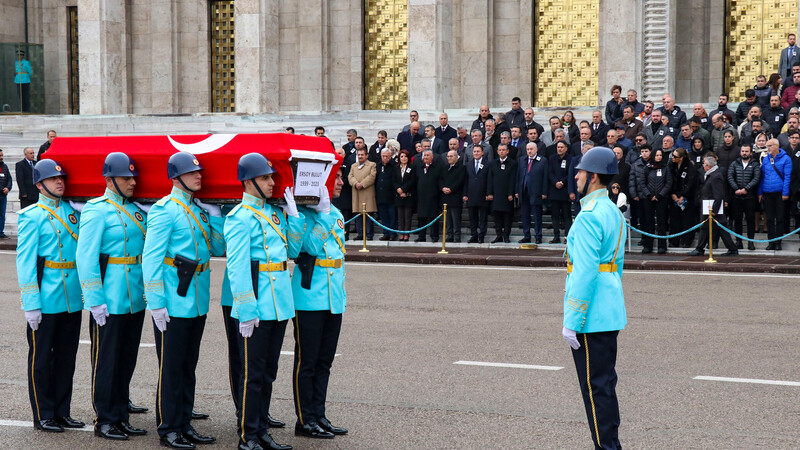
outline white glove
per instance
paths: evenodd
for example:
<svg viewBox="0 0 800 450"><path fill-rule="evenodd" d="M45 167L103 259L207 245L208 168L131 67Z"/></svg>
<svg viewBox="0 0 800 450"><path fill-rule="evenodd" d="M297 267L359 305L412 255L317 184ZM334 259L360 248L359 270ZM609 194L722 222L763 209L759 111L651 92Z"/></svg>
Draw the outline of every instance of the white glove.
<svg viewBox="0 0 800 450"><path fill-rule="evenodd" d="M146 213L149 213L149 211L152 206L152 204L144 204L134 201L133 203L139 208Z"/></svg>
<svg viewBox="0 0 800 450"><path fill-rule="evenodd" d="M281 207L287 215L294 217L299 217L299 215L295 200L291 188L287 187L284 193L284 198L286 202L286 205L281 205Z"/></svg>
<svg viewBox="0 0 800 450"><path fill-rule="evenodd" d="M79 212L82 212L83 207L85 206L86 202L75 202L70 200L69 203L71 207L75 210Z"/></svg>
<svg viewBox="0 0 800 450"><path fill-rule="evenodd" d="M106 323L106 319L109 315L108 311L107 304L102 304L100 305L92 306L90 309L93 317L98 326L104 326Z"/></svg>
<svg viewBox="0 0 800 450"><path fill-rule="evenodd" d="M151 311L151 315L157 328L160 332L164 332L167 328L167 324L170 320L170 316L166 307L162 308L159 308Z"/></svg>
<svg viewBox="0 0 800 450"><path fill-rule="evenodd" d="M260 322L258 318L255 318L244 322L240 322L239 329L241 334L243 338L250 338L254 332L254 328L259 326L259 322Z"/></svg>
<svg viewBox="0 0 800 450"><path fill-rule="evenodd" d="M580 348L580 344L576 336L576 331L563 327L562 330L562 336L565 340L570 346L573 350L577 350Z"/></svg>
<svg viewBox="0 0 800 450"><path fill-rule="evenodd" d="M202 209L206 210L211 216L216 217L222 217L221 208L217 205L205 203L195 198L194 200L197 205Z"/></svg>
<svg viewBox="0 0 800 450"><path fill-rule="evenodd" d="M330 197L328 193L327 189L324 185L320 187L319 196L320 199L318 205L309 205L309 209L310 208L319 212L327 214L330 212L330 205L331 207Z"/></svg>
<svg viewBox="0 0 800 450"><path fill-rule="evenodd" d="M26 320L33 331L39 330L37 329L42 320L42 316L41 309L35 309L37 310L25 311L25 316Z"/></svg>

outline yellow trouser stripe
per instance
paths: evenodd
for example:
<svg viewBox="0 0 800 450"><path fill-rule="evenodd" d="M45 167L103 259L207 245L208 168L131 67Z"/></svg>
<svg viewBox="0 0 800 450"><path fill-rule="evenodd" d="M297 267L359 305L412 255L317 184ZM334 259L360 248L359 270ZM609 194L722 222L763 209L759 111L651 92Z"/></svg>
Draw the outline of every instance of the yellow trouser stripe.
<svg viewBox="0 0 800 450"><path fill-rule="evenodd" d="M244 338L244 349L243 347L244 355L244 380L242 386L243 393L242 397L241 406L241 422L240 426L241 432L241 441L246 442L244 435L245 435L244 423L245 421L246 397L246 387L248 380L248 351L247 346L248 338Z"/></svg>
<svg viewBox="0 0 800 450"><path fill-rule="evenodd" d="M41 421L41 417L40 410L38 402L38 398L35 383L34 366L36 358L36 351L35 330L31 329L33 352L31 363L31 382L33 389L34 397L34 401L36 405L37 419Z"/></svg>
<svg viewBox="0 0 800 450"><path fill-rule="evenodd" d="M299 337L299 319L296 314L294 319L295 331L295 341L297 346L297 350L296 355L297 361L295 374L294 387L295 390L294 395L296 404L298 419L301 425L305 424L303 420L302 411L300 403L299 392L299 372L301 364L301 349Z"/></svg>
<svg viewBox="0 0 800 450"><path fill-rule="evenodd" d="M159 372L158 387L157 389L158 393L158 397L157 401L158 405L158 413L159 419L158 428L163 424L163 413L161 405L162 381L163 368L164 360L164 333L165 332L161 331L161 343L159 363Z"/></svg>
<svg viewBox="0 0 800 450"><path fill-rule="evenodd" d="M92 365L92 405L96 415L95 420L95 424L97 424L98 414L95 401L96 380L97 372L97 364L99 356L99 328L98 323L94 322L94 331L91 335L92 340L91 344L92 355L91 353Z"/></svg>
<svg viewBox="0 0 800 450"><path fill-rule="evenodd" d="M587 384L592 413L593 421L597 443L598 447L602 447L600 442L599 431L595 406L593 399L593 394L591 385L590 374L589 355L588 342L588 338L584 332L584 346L586 354L586 370Z"/></svg>

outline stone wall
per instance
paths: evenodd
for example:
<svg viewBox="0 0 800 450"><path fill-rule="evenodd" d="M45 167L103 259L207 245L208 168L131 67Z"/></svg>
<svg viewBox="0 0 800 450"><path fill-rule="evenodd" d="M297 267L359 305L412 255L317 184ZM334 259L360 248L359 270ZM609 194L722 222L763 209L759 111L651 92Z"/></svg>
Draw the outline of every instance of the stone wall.
<svg viewBox="0 0 800 450"><path fill-rule="evenodd" d="M24 8L22 2L14 0L2 0L0 3L0 17L3 17L3 25L0 29L0 42L4 43L25 42Z"/></svg>

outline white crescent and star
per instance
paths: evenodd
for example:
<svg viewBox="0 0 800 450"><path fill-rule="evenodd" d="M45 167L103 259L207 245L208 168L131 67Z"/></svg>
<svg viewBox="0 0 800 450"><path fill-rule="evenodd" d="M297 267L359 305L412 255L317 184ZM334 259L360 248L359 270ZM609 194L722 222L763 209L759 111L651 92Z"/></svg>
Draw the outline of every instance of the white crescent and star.
<svg viewBox="0 0 800 450"><path fill-rule="evenodd" d="M238 134L214 134L201 141L191 144L186 144L175 141L171 136L167 136L170 142L177 150L190 153L194 155L209 153L217 150L228 144Z"/></svg>

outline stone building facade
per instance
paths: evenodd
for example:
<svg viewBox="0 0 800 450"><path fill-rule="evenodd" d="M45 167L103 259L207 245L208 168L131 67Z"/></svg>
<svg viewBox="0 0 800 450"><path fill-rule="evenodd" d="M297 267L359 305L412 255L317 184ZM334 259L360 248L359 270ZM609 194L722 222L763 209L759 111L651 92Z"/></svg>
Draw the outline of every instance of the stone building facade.
<svg viewBox="0 0 800 450"><path fill-rule="evenodd" d="M594 106L604 104L614 83L638 90L641 98L659 99L666 91L674 94L678 102L713 102L721 92L731 91L732 100L738 100L757 74L777 72L778 53L786 44L786 34L798 30L798 0L224 0L0 0L0 12L5 18L0 43L28 42L44 46L46 112L53 114L164 114L230 111L247 113L379 109L440 109L474 108L481 104L506 105L514 95L535 106Z"/></svg>

